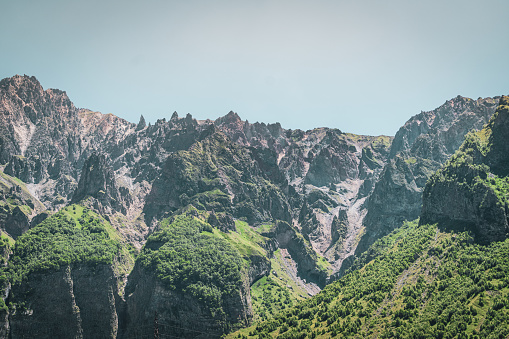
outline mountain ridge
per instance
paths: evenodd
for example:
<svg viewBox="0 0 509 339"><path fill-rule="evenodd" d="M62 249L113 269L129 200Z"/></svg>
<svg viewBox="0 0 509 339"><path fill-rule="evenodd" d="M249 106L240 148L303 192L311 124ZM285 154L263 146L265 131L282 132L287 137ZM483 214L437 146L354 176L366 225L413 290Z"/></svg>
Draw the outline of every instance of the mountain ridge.
<svg viewBox="0 0 509 339"><path fill-rule="evenodd" d="M509 124L509 97L502 96L495 113L481 130L468 133L459 149L428 181L424 190L422 211L419 219L402 226L376 241L360 255L340 279L329 285L314 297L276 315L270 319L229 335L229 338L413 338L484 338L503 338L509 335L509 294L508 283L509 263L507 255L509 249L507 216L509 192L507 164L507 136Z"/></svg>
<svg viewBox="0 0 509 339"><path fill-rule="evenodd" d="M161 316L160 321L174 327L189 328L189 322L204 331L227 332L258 319L265 319L316 293L345 274L350 266L378 239L417 217L421 207L421 194L428 179L461 144L466 133L481 126L495 111L500 97L474 100L457 96L436 109L411 118L394 137L356 135L336 129L286 130L280 124L248 123L232 111L216 120L196 120L189 114L182 118L176 113L147 125L142 115L137 125L115 116L76 108L62 90L44 90L35 77L18 76L0 81L0 156L5 185L0 226L5 236L36 243L34 229L47 217L47 223L54 222L61 211L74 207L98 214L108 233L131 258L128 264L111 263L111 270L139 272L131 276L118 276L115 310L108 330L119 338L134 333L132 319L150 320L152 310ZM217 259L222 249L229 249L224 264L239 262L240 280L238 301L225 301L220 313L204 304L204 290L221 299L223 286L214 279L204 279L199 287L190 281L193 274L210 274L198 267L188 267L190 276L178 288L168 283L165 273L155 274L151 269L170 270L182 257L169 255L166 248L183 234L168 232L169 225L188 233ZM274 289L287 301L268 304L259 298ZM191 305L187 312L165 312L168 307L180 307L183 302ZM145 309L132 300L146 300L151 295L158 297ZM27 276L16 284L34 285L33 277ZM204 311L198 320L190 314L198 307ZM25 304L36 309L37 299L28 298ZM408 205L397 203L401 194L408 197ZM192 332L181 329L178 335L192 338ZM14 244L14 262L22 257ZM78 333L90 333L87 328L77 326ZM147 270L147 258L152 258L152 268ZM43 271L50 277L52 270ZM105 275L97 279L110 279Z"/></svg>

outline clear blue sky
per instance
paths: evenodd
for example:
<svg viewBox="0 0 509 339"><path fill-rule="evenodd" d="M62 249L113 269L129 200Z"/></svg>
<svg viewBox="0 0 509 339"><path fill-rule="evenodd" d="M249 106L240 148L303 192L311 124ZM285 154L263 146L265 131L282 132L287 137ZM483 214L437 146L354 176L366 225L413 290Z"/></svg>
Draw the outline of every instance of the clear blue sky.
<svg viewBox="0 0 509 339"><path fill-rule="evenodd" d="M174 110L182 116L189 112L198 119L217 118L232 110L248 121L279 122L286 128L308 129L323 126L333 127L353 133L393 135L408 118L422 110L431 110L458 94L474 98L509 94L509 0L432 0L310 1L246 0L116 1L0 0L0 78L23 74L36 76L45 88L58 88L66 91L77 106L114 114L136 123L142 113L148 121L170 116Z"/></svg>

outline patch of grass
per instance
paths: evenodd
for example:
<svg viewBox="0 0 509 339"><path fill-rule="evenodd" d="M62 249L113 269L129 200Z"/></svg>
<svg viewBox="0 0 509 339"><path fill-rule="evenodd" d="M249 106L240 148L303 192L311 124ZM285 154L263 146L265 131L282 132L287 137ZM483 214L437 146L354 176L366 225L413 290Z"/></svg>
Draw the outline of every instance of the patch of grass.
<svg viewBox="0 0 509 339"><path fill-rule="evenodd" d="M15 240L9 235L3 231L0 231L0 237L2 240L2 242L6 243L12 248L14 246L15 242Z"/></svg>
<svg viewBox="0 0 509 339"><path fill-rule="evenodd" d="M277 249L274 253L274 257L271 260L271 275L275 278L279 280L285 287L289 289L290 294L293 300L305 300L308 296L307 292L292 279L286 272L284 268L284 258L281 250Z"/></svg>
<svg viewBox="0 0 509 339"><path fill-rule="evenodd" d="M275 228L275 224L271 223L266 223L260 225L255 228L255 231L261 234L270 232L272 230Z"/></svg>
<svg viewBox="0 0 509 339"><path fill-rule="evenodd" d="M268 239L262 236L258 233L245 222L244 221L236 220L235 223L237 232L223 232L217 229L213 230L214 234L220 236L226 240L237 249L242 256L246 259L247 261L249 257L254 255L266 257L267 256L267 252L262 246Z"/></svg>
<svg viewBox="0 0 509 339"><path fill-rule="evenodd" d="M405 158L405 162L410 165L414 164L418 161L417 160L415 157L411 157L409 158Z"/></svg>
<svg viewBox="0 0 509 339"><path fill-rule="evenodd" d="M292 307L297 299L286 285L277 277L271 273L269 276L265 276L254 283L251 287L251 297L253 308L255 315L254 319L258 321L262 321L270 319L275 314L290 307Z"/></svg>
<svg viewBox="0 0 509 339"><path fill-rule="evenodd" d="M372 144L374 148L381 148L379 147L387 148L391 146L393 138L388 136L382 135L380 136L378 136L373 139Z"/></svg>

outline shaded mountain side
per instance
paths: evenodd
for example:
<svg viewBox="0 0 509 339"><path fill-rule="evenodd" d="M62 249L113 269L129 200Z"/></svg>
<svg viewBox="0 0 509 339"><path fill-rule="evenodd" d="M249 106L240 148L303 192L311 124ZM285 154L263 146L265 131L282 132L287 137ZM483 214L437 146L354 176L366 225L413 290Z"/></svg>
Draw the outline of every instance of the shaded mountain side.
<svg viewBox="0 0 509 339"><path fill-rule="evenodd" d="M291 210L289 203L289 186L278 171L275 154L254 148L249 149L230 142L226 136L220 132L215 132L204 140L196 143L187 151L182 151L171 154L168 158L161 174L154 182L151 193L147 197L144 213L149 218L170 214L179 208L191 203L195 207L202 210L225 213L236 218L245 218L251 224L256 224L278 220L292 221Z"/></svg>
<svg viewBox="0 0 509 339"><path fill-rule="evenodd" d="M101 210L101 214L112 214L112 210L126 214L131 202L129 191L126 187L118 186L116 180L114 172L107 162L107 157L103 154L99 154L93 153L87 160L82 171L78 185L72 197L71 203L75 203L87 198L91 198L97 200L96 209Z"/></svg>
<svg viewBox="0 0 509 339"><path fill-rule="evenodd" d="M359 254L366 250L372 243L401 225L404 220L414 220L419 216L421 209L421 196L427 181L432 174L446 162L462 143L466 134L473 129L481 129L483 125L487 123L495 111L500 97L473 100L459 96L446 102L434 111L422 112L408 120L402 128L397 132L390 149L389 159L375 185L373 192L366 202L367 213L364 222L366 229L365 234L361 240L357 252Z"/></svg>

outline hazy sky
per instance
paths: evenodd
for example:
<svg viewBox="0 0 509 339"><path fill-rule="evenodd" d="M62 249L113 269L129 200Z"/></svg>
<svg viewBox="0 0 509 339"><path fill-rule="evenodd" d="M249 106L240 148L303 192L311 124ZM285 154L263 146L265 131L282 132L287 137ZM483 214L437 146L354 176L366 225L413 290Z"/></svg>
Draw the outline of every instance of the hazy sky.
<svg viewBox="0 0 509 339"><path fill-rule="evenodd" d="M310 129L315 127L328 126L355 133L393 135L407 119L423 110L432 110L458 94L474 98L509 94L509 0L439 0L271 1L265 0L203 1L193 0L171 1L146 0L142 1L0 0L0 78L23 74L36 76L45 88L58 88L66 91L76 106L114 114L136 123L142 113L148 121L170 117L174 110L182 116L189 112L198 119L217 118L232 110L248 121L279 122L286 128Z"/></svg>

